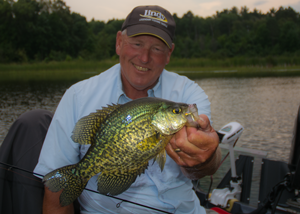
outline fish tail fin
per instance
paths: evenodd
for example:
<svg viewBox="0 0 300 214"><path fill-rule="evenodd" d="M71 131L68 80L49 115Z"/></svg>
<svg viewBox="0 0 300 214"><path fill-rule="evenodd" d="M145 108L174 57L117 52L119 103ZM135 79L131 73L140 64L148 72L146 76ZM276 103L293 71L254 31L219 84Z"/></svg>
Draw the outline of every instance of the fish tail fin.
<svg viewBox="0 0 300 214"><path fill-rule="evenodd" d="M63 190L60 196L60 202L61 206L66 206L70 204L79 197L82 192L84 189L87 183L88 179L81 179L80 171L76 169L76 163L75 165L71 165L60 168L53 171L44 176L43 181L46 187L48 187L50 191L55 192L59 192L57 191Z"/></svg>

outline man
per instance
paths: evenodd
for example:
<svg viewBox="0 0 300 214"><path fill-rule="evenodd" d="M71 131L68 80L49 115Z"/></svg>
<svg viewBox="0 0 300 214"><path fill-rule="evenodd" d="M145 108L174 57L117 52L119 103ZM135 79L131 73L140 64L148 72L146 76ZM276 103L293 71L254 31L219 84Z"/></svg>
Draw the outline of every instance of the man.
<svg viewBox="0 0 300 214"><path fill-rule="evenodd" d="M172 139L166 148L168 155L164 170L161 172L157 164L150 164L144 174L140 175L128 190L117 197L132 201L172 213L205 213L192 189L191 180L215 173L220 160L220 152L218 148L218 136L209 123L210 111L210 104L204 92L197 84L185 77L164 70L165 65L169 63L171 55L175 46L172 42L174 38L175 28L175 23L170 13L166 10L158 6L141 6L133 9L126 19L122 26L122 31L117 32L116 47L116 52L119 56L120 63L107 70L99 75L75 84L67 90L60 103L53 118L46 137L35 172L41 174L45 174L59 167L76 163L83 157L89 146L77 144L71 141L72 130L79 119L111 103L123 104L131 100L143 97L158 97L178 102L196 103L201 114L199 121L199 129L183 127ZM152 213L155 211L135 205L87 191L84 191L78 199L81 206L81 213ZM62 208L59 203L60 192L54 193L45 187L43 213L73 213L73 204ZM96 175L87 183L87 189L97 190Z"/></svg>

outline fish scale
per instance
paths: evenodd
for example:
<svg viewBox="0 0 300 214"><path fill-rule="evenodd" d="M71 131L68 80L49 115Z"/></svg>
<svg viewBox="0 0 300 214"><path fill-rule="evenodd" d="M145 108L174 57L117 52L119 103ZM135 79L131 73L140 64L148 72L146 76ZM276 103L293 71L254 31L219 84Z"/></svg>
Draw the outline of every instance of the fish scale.
<svg viewBox="0 0 300 214"><path fill-rule="evenodd" d="M77 122L73 131L72 138L74 142L82 144L91 144L85 156L76 164L67 166L54 170L46 175L43 180L45 184L51 191L56 192L63 189L60 199L61 206L65 206L73 202L82 192L90 178L98 174L97 182L99 193L104 194L117 195L127 190L137 177L147 169L149 160L153 159L158 162L159 166L163 170L166 158L165 147L174 134L187 124L187 120L186 113L189 112L189 105L182 103L177 103L157 98L142 98L127 103L123 105L111 105L82 118Z"/></svg>
<svg viewBox="0 0 300 214"><path fill-rule="evenodd" d="M135 131L136 133L136 128L133 128L128 131L131 131L122 137L124 138L118 140L111 144L109 148L107 148L108 151L111 147L110 154L114 154L118 152L122 155L115 156L111 156L109 157L100 164L105 165L105 168L111 167L113 166L117 168L122 168L121 163L124 164L136 163L138 157L136 154L132 153L134 147L142 151L141 152L148 148L149 151L150 149L151 144L149 142L145 144L144 142L144 144L148 146L144 148L143 150L142 145L131 145L133 144L131 143L136 141L133 139L128 138L127 134L132 134L133 135ZM143 137L143 139L150 137L151 137L150 132L145 132L145 134ZM144 155L144 161L147 161L147 156ZM151 132L155 135L156 135L155 129ZM134 144L141 144L143 143L139 141ZM124 144L121 144L117 142L124 142ZM140 123L136 123L137 127ZM140 156L140 161L142 161ZM145 121L140 121L143 122ZM142 135L144 134L139 134Z"/></svg>

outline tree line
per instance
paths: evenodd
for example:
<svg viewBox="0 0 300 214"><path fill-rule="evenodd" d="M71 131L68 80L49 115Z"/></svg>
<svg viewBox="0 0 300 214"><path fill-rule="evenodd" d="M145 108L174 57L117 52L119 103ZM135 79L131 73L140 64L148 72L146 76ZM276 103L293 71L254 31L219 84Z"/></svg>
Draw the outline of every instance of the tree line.
<svg viewBox="0 0 300 214"><path fill-rule="evenodd" d="M124 20L113 19L106 22L92 19L89 23L84 16L71 11L63 0L0 0L0 62L57 61L77 59L98 60L116 58L115 49L116 34ZM177 24L176 31L174 57L181 58L197 58L201 57L212 58L225 58L239 56L251 57L256 56L300 56L300 14L290 7L286 8L281 7L277 10L273 8L265 14L255 8L252 12L245 6L239 9L235 7L229 10L217 11L215 15L205 18L195 15L190 10L180 18L176 14L172 14Z"/></svg>

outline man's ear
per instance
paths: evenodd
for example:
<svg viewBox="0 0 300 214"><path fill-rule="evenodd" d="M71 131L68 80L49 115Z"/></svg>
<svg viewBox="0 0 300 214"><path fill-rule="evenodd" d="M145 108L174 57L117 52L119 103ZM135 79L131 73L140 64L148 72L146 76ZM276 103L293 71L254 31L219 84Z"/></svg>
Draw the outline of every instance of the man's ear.
<svg viewBox="0 0 300 214"><path fill-rule="evenodd" d="M123 40L122 36L122 32L120 31L117 32L116 41L116 54L119 55L121 50L122 44L122 38Z"/></svg>
<svg viewBox="0 0 300 214"><path fill-rule="evenodd" d="M176 44L172 43L172 47L173 48L169 49L168 56L167 60L166 65L169 63L171 56L172 52L174 51L175 45Z"/></svg>

